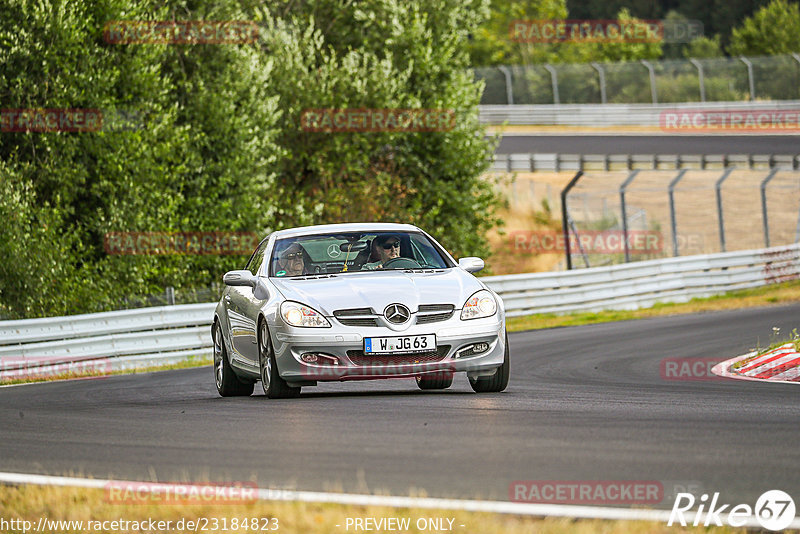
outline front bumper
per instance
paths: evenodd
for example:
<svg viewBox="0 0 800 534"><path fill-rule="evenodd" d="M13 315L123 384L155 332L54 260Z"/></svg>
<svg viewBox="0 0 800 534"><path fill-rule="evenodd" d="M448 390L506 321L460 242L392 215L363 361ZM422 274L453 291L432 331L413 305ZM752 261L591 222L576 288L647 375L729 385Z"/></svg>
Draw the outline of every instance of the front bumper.
<svg viewBox="0 0 800 534"><path fill-rule="evenodd" d="M461 322L457 315L439 323L414 325L403 331L394 331L381 327L354 327L344 326L332 321L333 327L323 329L295 328L282 325L274 326L271 331L277 366L281 377L291 384L306 384L321 381L335 381L411 377L439 373L466 372L472 377L492 375L504 361L505 345L505 318L499 313L492 317ZM436 334L437 351L418 354L383 356L363 354L363 339L367 337L424 335ZM306 352L328 356L319 359L317 363L305 363L301 358ZM488 349L477 354L470 354L470 346L482 343L488 344Z"/></svg>

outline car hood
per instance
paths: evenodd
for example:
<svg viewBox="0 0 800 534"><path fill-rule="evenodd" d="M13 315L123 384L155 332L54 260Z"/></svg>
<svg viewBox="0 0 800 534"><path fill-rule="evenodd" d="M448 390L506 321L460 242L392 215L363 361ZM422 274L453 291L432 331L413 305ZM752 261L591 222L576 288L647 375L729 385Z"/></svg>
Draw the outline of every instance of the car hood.
<svg viewBox="0 0 800 534"><path fill-rule="evenodd" d="M457 268L436 272L414 272L394 271L339 274L331 277L311 279L270 279L285 299L299 302L311 306L326 316L331 316L335 310L355 308L371 308L379 315L389 304L398 303L406 305L412 312L416 312L420 304L452 304L459 309L473 293L483 288L482 284L473 276Z"/></svg>

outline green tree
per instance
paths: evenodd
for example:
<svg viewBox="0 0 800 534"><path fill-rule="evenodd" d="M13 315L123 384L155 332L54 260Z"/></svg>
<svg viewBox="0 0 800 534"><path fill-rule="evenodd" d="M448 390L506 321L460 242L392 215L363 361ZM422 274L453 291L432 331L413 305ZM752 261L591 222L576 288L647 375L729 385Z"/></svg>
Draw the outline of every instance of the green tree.
<svg viewBox="0 0 800 534"><path fill-rule="evenodd" d="M768 5L758 10L753 16L746 19L740 27L733 29L730 44L727 50L733 55L774 55L800 52L800 7L795 3L790 3L786 0L772 0Z"/></svg>
<svg viewBox="0 0 800 534"><path fill-rule="evenodd" d="M494 212L498 199L491 184L480 177L487 168L492 146L485 140L485 130L476 121L481 85L472 79L464 46L470 29L479 26L485 13L485 2L449 3L411 2L404 0L384 0L363 4L345 4L331 0L310 5L289 3L258 10L257 15L266 27L263 46L274 66L269 91L278 96L284 124L277 142L288 155L276 165L277 223L279 227L339 221L365 221L410 222L423 227L445 243L455 255L487 255L485 232L499 222ZM321 108L396 108L451 109L457 115L454 127L445 131L392 133L384 132L308 132L301 127L301 116L305 110Z"/></svg>

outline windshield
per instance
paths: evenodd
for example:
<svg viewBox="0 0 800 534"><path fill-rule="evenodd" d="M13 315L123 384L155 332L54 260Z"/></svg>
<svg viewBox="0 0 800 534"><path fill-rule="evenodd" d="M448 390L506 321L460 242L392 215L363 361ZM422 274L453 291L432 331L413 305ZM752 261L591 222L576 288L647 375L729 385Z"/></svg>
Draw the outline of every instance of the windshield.
<svg viewBox="0 0 800 534"><path fill-rule="evenodd" d="M286 277L347 272L359 272L414 269L439 269L454 267L434 243L423 234L416 232L352 232L324 234L280 239L276 241L270 261L269 277Z"/></svg>

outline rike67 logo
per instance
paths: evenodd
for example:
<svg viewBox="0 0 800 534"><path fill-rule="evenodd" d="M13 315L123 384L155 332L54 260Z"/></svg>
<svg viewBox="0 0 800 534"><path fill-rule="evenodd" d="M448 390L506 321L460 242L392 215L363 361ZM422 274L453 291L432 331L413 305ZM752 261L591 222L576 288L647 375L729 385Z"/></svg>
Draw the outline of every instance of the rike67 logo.
<svg viewBox="0 0 800 534"><path fill-rule="evenodd" d="M672 526L675 522L684 527L691 522L691 526L722 526L726 524L733 527L741 527L746 526L755 527L760 526L765 529L775 531L783 530L790 526L794 520L796 511L795 504L790 495L780 490L768 490L757 499L754 508L747 504L730 505L719 503L719 492L715 492L709 502L709 494L702 494L698 500L692 493L679 493L676 497L667 525ZM691 511L697 503L697 512Z"/></svg>

